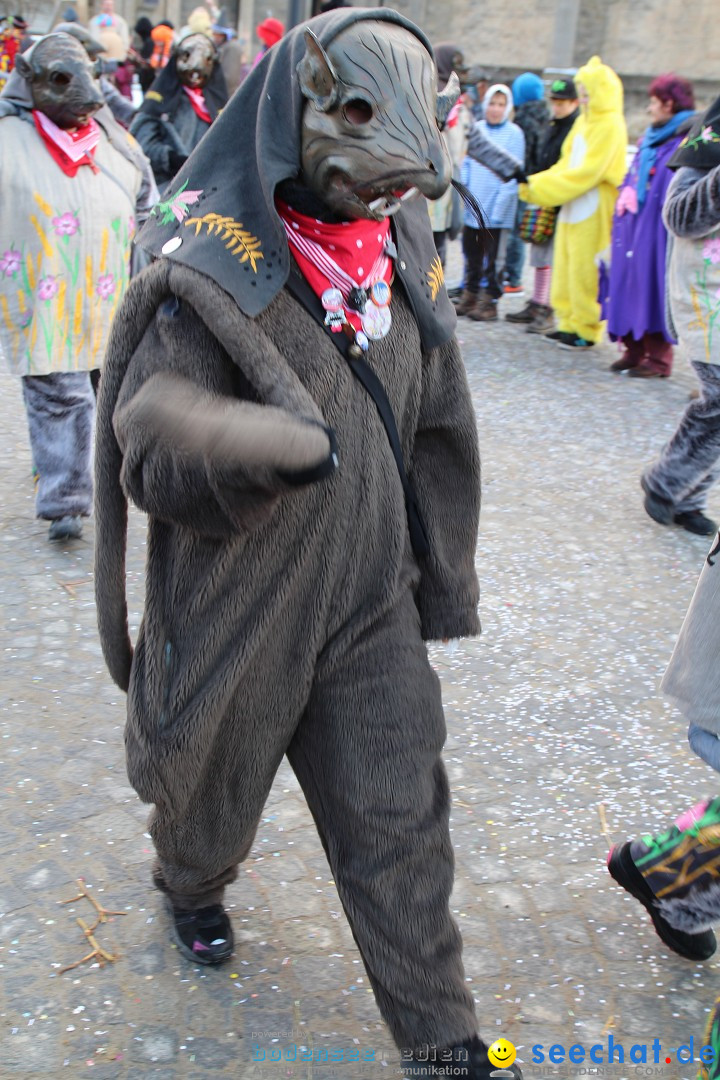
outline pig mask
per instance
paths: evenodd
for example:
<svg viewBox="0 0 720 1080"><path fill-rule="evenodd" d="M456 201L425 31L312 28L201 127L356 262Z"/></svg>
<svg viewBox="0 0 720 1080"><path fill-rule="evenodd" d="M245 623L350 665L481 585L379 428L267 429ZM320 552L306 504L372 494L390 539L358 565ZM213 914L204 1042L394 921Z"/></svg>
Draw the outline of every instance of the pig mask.
<svg viewBox="0 0 720 1080"><path fill-rule="evenodd" d="M85 126L89 120L103 105L104 101L99 84L97 71L80 42L65 33L50 35L40 40L28 53L17 55L15 65L16 71L29 85L34 108L45 115L60 128L70 130Z"/></svg>

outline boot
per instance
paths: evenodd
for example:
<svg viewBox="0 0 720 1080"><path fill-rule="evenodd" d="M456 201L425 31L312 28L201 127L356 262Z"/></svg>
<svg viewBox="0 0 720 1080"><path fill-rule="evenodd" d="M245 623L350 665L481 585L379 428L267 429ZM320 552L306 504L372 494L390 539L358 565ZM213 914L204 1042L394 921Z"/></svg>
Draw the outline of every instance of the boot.
<svg viewBox="0 0 720 1080"><path fill-rule="evenodd" d="M404 1069L408 1078L430 1078L448 1076L458 1077L464 1080L522 1080L522 1074L517 1065L513 1064L515 1057L515 1047L505 1039L499 1039L489 1047L476 1035L461 1045L443 1051L429 1046L427 1057L421 1055L411 1063L405 1062ZM493 1054L494 1062L488 1057L489 1052Z"/></svg>
<svg viewBox="0 0 720 1080"><path fill-rule="evenodd" d="M458 302L455 307L457 316L467 316L472 308L476 305L479 294L471 292L465 288L462 293Z"/></svg>
<svg viewBox="0 0 720 1080"><path fill-rule="evenodd" d="M549 306L537 304L535 318L526 326L526 331L530 333L543 335L553 331L555 323L554 322L553 309Z"/></svg>
<svg viewBox="0 0 720 1080"><path fill-rule="evenodd" d="M702 802L680 816L668 831L655 837L649 836L612 848L607 865L612 876L646 908L658 934L667 945L680 955L695 961L709 958L716 951L716 940L711 926L720 920L720 882L717 877L720 864L720 797Z"/></svg>
<svg viewBox="0 0 720 1080"><path fill-rule="evenodd" d="M497 305L486 291L482 290L477 296L475 304L468 313L468 317L475 321L492 321L498 319L498 314Z"/></svg>
<svg viewBox="0 0 720 1080"><path fill-rule="evenodd" d="M712 1064L708 1065L702 1065L698 1074L698 1080L720 1080L720 997L718 997L710 1014L705 1032L704 1045L713 1047L714 1057Z"/></svg>
<svg viewBox="0 0 720 1080"><path fill-rule="evenodd" d="M82 535L82 518L79 516L64 516L57 519L53 519L49 527L48 538L53 541L60 541L70 539L79 539Z"/></svg>
<svg viewBox="0 0 720 1080"><path fill-rule="evenodd" d="M631 334L627 334L621 340L626 349L621 356L609 366L610 372L619 373L626 371L630 371L638 366L643 360L645 356L645 347L643 341L635 339Z"/></svg>
<svg viewBox="0 0 720 1080"><path fill-rule="evenodd" d="M537 304L534 300L530 300L521 311L511 312L505 315L505 319L511 323L524 324L529 324L533 322L541 305Z"/></svg>

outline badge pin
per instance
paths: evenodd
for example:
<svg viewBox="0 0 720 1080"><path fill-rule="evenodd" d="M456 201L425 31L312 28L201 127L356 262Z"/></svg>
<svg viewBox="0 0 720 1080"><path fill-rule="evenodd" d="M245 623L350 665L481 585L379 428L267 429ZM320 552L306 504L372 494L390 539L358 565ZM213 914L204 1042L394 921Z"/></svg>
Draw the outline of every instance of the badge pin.
<svg viewBox="0 0 720 1080"><path fill-rule="evenodd" d="M388 307L379 307L370 300L366 305L365 309L361 316L362 329L370 340L378 340L384 338L389 332L392 320L390 312Z"/></svg>
<svg viewBox="0 0 720 1080"><path fill-rule="evenodd" d="M341 291L336 288L327 288L321 295L321 303L324 310L328 312L333 312L342 310L343 304L343 299Z"/></svg>
<svg viewBox="0 0 720 1080"><path fill-rule="evenodd" d="M375 305L382 308L389 306L391 299L391 290L389 285L383 280L378 280L371 286L370 293L370 297Z"/></svg>

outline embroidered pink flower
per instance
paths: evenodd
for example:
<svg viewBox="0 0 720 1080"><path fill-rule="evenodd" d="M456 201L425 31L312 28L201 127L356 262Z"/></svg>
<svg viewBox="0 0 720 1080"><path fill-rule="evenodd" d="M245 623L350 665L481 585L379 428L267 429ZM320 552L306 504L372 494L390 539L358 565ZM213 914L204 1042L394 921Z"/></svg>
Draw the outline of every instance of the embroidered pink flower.
<svg viewBox="0 0 720 1080"><path fill-rule="evenodd" d="M115 293L116 283L113 274L106 274L104 275L100 275L96 284L96 289L97 295L103 299L107 299Z"/></svg>
<svg viewBox="0 0 720 1080"><path fill-rule="evenodd" d="M136 222L134 217L130 216L128 223L128 230L131 237L135 235L136 229Z"/></svg>
<svg viewBox="0 0 720 1080"><path fill-rule="evenodd" d="M703 247L703 258L710 261L712 264L716 264L720 263L720 237L715 237L706 240Z"/></svg>
<svg viewBox="0 0 720 1080"><path fill-rule="evenodd" d="M11 249L4 252L0 263L0 271L7 277L14 277L20 268L22 256L20 251Z"/></svg>
<svg viewBox="0 0 720 1080"><path fill-rule="evenodd" d="M32 322L33 316L33 311L30 309L26 309L19 317L18 321L21 329L25 329Z"/></svg>
<svg viewBox="0 0 720 1080"><path fill-rule="evenodd" d="M713 130L711 126L706 126L701 133L701 137L702 141L707 142L713 140Z"/></svg>
<svg viewBox="0 0 720 1080"><path fill-rule="evenodd" d="M73 236L79 229L79 221L77 217L70 212L66 212L61 215L52 219L52 223L55 234L59 236Z"/></svg>
<svg viewBox="0 0 720 1080"><path fill-rule="evenodd" d="M59 284L56 277L50 275L40 280L38 284L37 294L40 301L49 301L59 292Z"/></svg>

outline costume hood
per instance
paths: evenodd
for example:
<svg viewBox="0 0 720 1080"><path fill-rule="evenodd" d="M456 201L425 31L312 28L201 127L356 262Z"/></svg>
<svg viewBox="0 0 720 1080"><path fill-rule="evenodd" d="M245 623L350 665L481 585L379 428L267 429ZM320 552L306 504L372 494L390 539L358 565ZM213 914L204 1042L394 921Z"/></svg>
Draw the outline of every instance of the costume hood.
<svg viewBox="0 0 720 1080"><path fill-rule="evenodd" d="M516 78L512 84L512 93L514 102L516 107L534 101L541 101L544 97L544 85L542 79L537 75L529 72L525 72Z"/></svg>
<svg viewBox="0 0 720 1080"><path fill-rule="evenodd" d="M576 84L580 83L584 86L590 101L586 107L589 116L611 113L622 115L623 109L623 87L620 79L613 69L601 62L600 56L593 56L588 63L579 69L574 77Z"/></svg>
<svg viewBox="0 0 720 1080"><path fill-rule="evenodd" d="M133 136L118 124L107 105L104 105L92 116L104 132L112 146L139 170L145 173L147 166L145 156ZM14 69L0 95L0 119L9 115L15 115L30 122L33 126L32 113L34 106L29 83ZM34 44L24 55L31 62L34 49L45 37ZM79 40L73 36L73 41Z"/></svg>
<svg viewBox="0 0 720 1080"><path fill-rule="evenodd" d="M138 243L155 257L164 256L205 273L224 289L247 316L256 316L267 307L287 282L291 263L286 234L274 204L275 187L284 180L297 177L301 170L301 120L306 101L302 94L296 69L307 53L304 32L309 26L324 49L345 29L362 19L393 23L407 29L420 40L432 58L431 44L417 27L394 10L349 8L333 11L295 27L270 49L241 85L173 181L166 199L157 205L138 238ZM425 349L445 343L454 333L455 315L444 288L435 287L441 276L425 200L420 197L404 205L391 221L398 253L397 266L416 318Z"/></svg>
<svg viewBox="0 0 720 1080"><path fill-rule="evenodd" d="M485 116L488 105L495 93L501 93L505 95L506 99L506 105L502 123L506 123L512 112L514 106L513 95L509 87L505 84L493 84L488 89L485 94L483 101L483 109Z"/></svg>
<svg viewBox="0 0 720 1080"><path fill-rule="evenodd" d="M688 166L702 170L710 170L720 164L720 96L709 107L695 122L685 139L681 143L673 156L668 163L668 167L672 169Z"/></svg>

